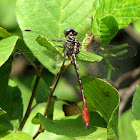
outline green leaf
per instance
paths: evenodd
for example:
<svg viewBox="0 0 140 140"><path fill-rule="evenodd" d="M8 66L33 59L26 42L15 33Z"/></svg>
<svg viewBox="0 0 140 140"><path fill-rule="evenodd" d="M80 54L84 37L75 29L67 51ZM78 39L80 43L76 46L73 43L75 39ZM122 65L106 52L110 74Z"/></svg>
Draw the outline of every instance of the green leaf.
<svg viewBox="0 0 140 140"><path fill-rule="evenodd" d="M137 20L133 25L135 31L139 34L140 34L140 20Z"/></svg>
<svg viewBox="0 0 140 140"><path fill-rule="evenodd" d="M0 37L3 38L9 37L13 35L11 34L5 29L1 27L0 28Z"/></svg>
<svg viewBox="0 0 140 140"><path fill-rule="evenodd" d="M9 30L13 30L12 31L19 25L17 25L17 21L15 16L15 12L16 0L11 0L13 1L9 0L3 0L5 1L0 1L0 7L1 5L0 12L0 18L1 16L0 24L1 26Z"/></svg>
<svg viewBox="0 0 140 140"><path fill-rule="evenodd" d="M53 139L62 140L73 140L70 138L62 135L58 135L50 132L44 131L44 132L40 134L37 138L37 140L43 140L48 139L49 140Z"/></svg>
<svg viewBox="0 0 140 140"><path fill-rule="evenodd" d="M24 132L16 132L10 131L12 132L8 132L10 133L1 139L2 140L33 140L33 138L28 134Z"/></svg>
<svg viewBox="0 0 140 140"><path fill-rule="evenodd" d="M49 94L48 94L50 90L50 87L52 83L53 82L49 83L45 83L45 82L41 77L39 83L35 96L35 98L37 103L47 102ZM35 76L33 81L32 82L32 90L35 83L36 76ZM46 75L49 76L49 75L50 74Z"/></svg>
<svg viewBox="0 0 140 140"><path fill-rule="evenodd" d="M108 45L109 44L111 39L113 38L111 37L114 37L118 30L118 25L114 17L112 16L106 16L100 20L99 30L100 32L100 37L103 45Z"/></svg>
<svg viewBox="0 0 140 140"><path fill-rule="evenodd" d="M8 134L8 130L13 130L13 128L12 124L11 124L9 119L6 114L2 115L0 117L0 140L2 136L3 137Z"/></svg>
<svg viewBox="0 0 140 140"><path fill-rule="evenodd" d="M41 45L45 47L49 50L60 55L62 58L64 56L63 52L59 50L58 49L54 43L48 40L48 38L40 35L41 36L37 37L37 42ZM81 49L80 48L80 53L78 55L78 60L81 61L85 62L94 63L96 61L101 61L102 59L102 57L93 53L88 52Z"/></svg>
<svg viewBox="0 0 140 140"><path fill-rule="evenodd" d="M59 120L53 121L46 118L42 115L41 114L37 114L36 119L37 122L40 122L45 127L46 131L54 133L58 135L63 135L71 138L78 139L107 139L106 130L106 124L105 122L97 112L92 112L91 114L90 112L91 120L91 125L90 129L86 129L84 128L84 124L82 122L82 117L80 116L73 116L67 117L61 120ZM38 121L37 120L38 118Z"/></svg>
<svg viewBox="0 0 140 140"><path fill-rule="evenodd" d="M32 75L28 76L22 76L14 78L13 79L17 85L17 86L19 89L21 94L22 100L24 106L23 107L24 111L23 109L23 114L24 114L27 108L28 104L33 88L34 84L35 84L35 80L36 76ZM43 80L41 77L39 83L35 96L35 99L33 103L33 105L36 104L43 103L41 102L46 102L48 99L48 94L50 90L50 87L52 83L53 76L48 74L49 75L44 75L42 76L47 77L47 80Z"/></svg>
<svg viewBox="0 0 140 140"><path fill-rule="evenodd" d="M23 129L23 131L25 131L32 135L34 135L38 129L38 127L31 123L32 118L34 117L36 113L41 112L39 113L44 113L45 108L46 106L46 102L48 99L48 95L50 88L51 83L52 85L52 80L54 77L53 75L47 74L47 75L43 73L42 75L44 79L44 81L41 77L38 87L38 88L36 92L35 98L32 105L33 109ZM18 114L19 112L18 116L22 115L21 116L23 117L27 108L34 84L35 84L35 79L34 75L32 75L24 76L26 75L12 78L13 82L15 82L15 86L19 88L19 91L16 91L16 94L20 94L18 95L21 96L22 99L21 104L23 105L21 111L19 111L17 112L17 109L12 112L16 111ZM15 128L16 131L19 126L19 124L21 121L22 120L18 121L18 127ZM42 102L45 102L43 105ZM15 101L18 102L18 100ZM14 125L13 122L12 124Z"/></svg>
<svg viewBox="0 0 140 140"><path fill-rule="evenodd" d="M62 64L63 58L62 52L63 54L63 52L59 50L59 49L53 42L48 40L48 38L42 35L39 35L36 40L41 46L46 47L43 49L47 49L49 51L46 51L46 56L49 56L49 59L51 60L47 61L47 64L50 64L47 66L48 70L54 74L59 71ZM57 55L58 54L60 55Z"/></svg>
<svg viewBox="0 0 140 140"><path fill-rule="evenodd" d="M140 85L138 85L135 93L133 98L132 107L132 125L136 133L137 139L140 139L140 109L139 111L140 103Z"/></svg>
<svg viewBox="0 0 140 140"><path fill-rule="evenodd" d="M140 5L139 7L140 0L135 0L131 1L125 0L121 1L123 0L95 0L93 4L92 10L93 16L92 31L94 36L98 36L97 35L101 36L102 43L105 44L106 44L113 38L117 31L117 25L118 23L118 28L119 30L125 27L132 22L133 22L137 19L140 18ZM112 30L114 27L114 31ZM115 18L112 18L113 17Z"/></svg>
<svg viewBox="0 0 140 140"><path fill-rule="evenodd" d="M70 27L75 29L80 32L77 36L77 37L81 42L85 35L85 34L89 32L90 31L91 17L91 10L93 1L86 2L85 0L77 0L75 4L75 0L63 1L61 1L57 2L53 0L49 0L45 1L44 0L36 1L32 0L28 1L29 0L22 1L18 0L17 3L16 15L21 29L23 31L23 35L25 42L37 59L50 71L54 74L58 73L59 70L61 65L62 65L62 61L58 60L54 57L54 53L51 52L47 49L37 43L36 39L39 34L46 35L50 41L51 40L64 39L64 32L63 34L64 29L65 29ZM23 30L27 30L28 29L36 32L30 33ZM77 14L78 16L80 18L77 18Z"/></svg>
<svg viewBox="0 0 140 140"><path fill-rule="evenodd" d="M111 77L112 72L115 70L114 68L108 59L109 58L105 58L104 60L107 67L107 81L109 81Z"/></svg>
<svg viewBox="0 0 140 140"><path fill-rule="evenodd" d="M45 47L49 50L62 56L61 54L64 53L62 52L57 48L56 44L55 44L51 41L45 36L41 35L39 35L36 40L39 44Z"/></svg>
<svg viewBox="0 0 140 140"><path fill-rule="evenodd" d="M16 86L15 82L14 82L10 80L9 81L7 91L8 92L3 95L3 101L1 101L1 106L4 106L6 111L7 111L7 114L10 120L16 120L18 119L20 121L22 117L23 110L23 106L22 101L21 94L18 87ZM5 103L7 102L8 104ZM18 105L18 109L17 107Z"/></svg>
<svg viewBox="0 0 140 140"><path fill-rule="evenodd" d="M67 103L62 100L57 100L59 101L55 101L54 108L53 116L53 120L60 120L64 118L65 118L65 113L63 107L64 109L64 105L68 105L68 103ZM66 92L65 91L65 93L66 93ZM64 94L63 93L63 95L64 95ZM71 95L72 97L72 94ZM57 95L57 97L58 97L58 96ZM69 97L69 99L70 99L70 98ZM58 114L59 114L59 115L58 116ZM48 119L48 116L47 117Z"/></svg>
<svg viewBox="0 0 140 140"><path fill-rule="evenodd" d="M10 36L12 37L8 37L4 39L0 40L0 53L1 51L0 60L0 66L1 66L7 61L11 54L14 49L15 46L18 38L18 36Z"/></svg>
<svg viewBox="0 0 140 140"><path fill-rule="evenodd" d="M56 90L55 90L53 95L57 97L57 98L61 100L65 100L68 101L66 100L73 102L77 102L78 98L78 96L75 91L74 87L70 85L68 80L61 78L56 88ZM65 88L62 88L63 87Z"/></svg>
<svg viewBox="0 0 140 140"><path fill-rule="evenodd" d="M9 105L8 107L8 103L6 98L7 96L7 90L9 77L11 70L11 60L10 58L7 62L2 65L2 67L0 67L0 84L2 88L0 88L0 107L6 111L7 112L7 107L11 108L10 107ZM13 126L11 124L8 116L7 113L6 114L2 115L0 115L0 134L1 134L6 135L4 134L8 132L6 131L10 129L11 131L13 128ZM1 135L0 136L1 138Z"/></svg>
<svg viewBox="0 0 140 140"><path fill-rule="evenodd" d="M60 120L64 118L65 118L65 114L63 110L63 105L69 104L61 100L59 100L54 102L54 99L51 100L53 100L51 104L50 103L50 108L47 113L47 118L53 120L51 119L56 120ZM39 113L37 113L32 120L32 123L35 124L41 124L40 117ZM50 116L52 112L53 114L53 115L51 118Z"/></svg>
<svg viewBox="0 0 140 140"><path fill-rule="evenodd" d="M5 94L7 89L9 77L11 70L11 62L12 64L11 59L7 59L9 60L1 66L3 67L0 67L0 75L1 79L0 77L0 83L1 87L2 87L4 88L0 88L0 100L1 98L2 100L1 95L2 97L4 93Z"/></svg>
<svg viewBox="0 0 140 140"><path fill-rule="evenodd" d="M119 103L118 105L114 110L112 113L110 120L109 120L107 128L108 132L108 139L118 140L119 139L118 134L118 117L119 107Z"/></svg>
<svg viewBox="0 0 140 140"><path fill-rule="evenodd" d="M20 55L17 55L17 53L21 54L19 53L21 50L21 52L25 57L27 59L26 62L28 60L33 66L36 70L37 69L35 64L34 63L34 62L36 59L30 51L26 44L25 43L23 39L19 38L16 44L15 50L19 50L15 53L14 53L13 57L15 61L19 59L15 59ZM24 51L22 52L23 49ZM23 52L25 51L25 53Z"/></svg>
<svg viewBox="0 0 140 140"><path fill-rule="evenodd" d="M40 119L40 114L38 112L34 118L33 117L32 123L35 124L41 124Z"/></svg>
<svg viewBox="0 0 140 140"><path fill-rule="evenodd" d="M6 111L4 111L0 106L0 115L2 115L6 113Z"/></svg>
<svg viewBox="0 0 140 140"><path fill-rule="evenodd" d="M118 136L118 112L119 98L117 90L112 86L108 83L100 79L96 78L88 77L89 76L85 76L83 77L82 78L83 87L85 94L87 103L90 104L97 109L108 124L108 138L112 137L110 138L116 139Z"/></svg>
<svg viewBox="0 0 140 140"><path fill-rule="evenodd" d="M16 77L12 78L13 82L15 82L17 87L19 88L18 94L22 94L20 95L22 99L23 108L23 110L22 117L24 115L28 105L30 97L31 97L31 90L32 92L31 88L31 84L33 79L33 75L29 75L31 76L24 76Z"/></svg>
<svg viewBox="0 0 140 140"><path fill-rule="evenodd" d="M16 13L19 23L20 27L23 31L27 29L29 29L38 32L38 33L47 35L49 39L60 39L64 36L64 32L63 34L64 29L69 28L69 27L74 28L79 31L79 37L77 38L82 38L84 37L86 32L90 30L91 17L91 10L93 1L86 2L83 0L79 0L75 2L74 0L66 1L60 1L58 2L50 0L46 1L41 0L40 2L31 0L30 1L26 0L21 2L20 0L17 1L17 6ZM78 14L79 18L76 18ZM82 23L82 24L79 23L83 22Z"/></svg>
<svg viewBox="0 0 140 140"><path fill-rule="evenodd" d="M136 134L132 126L132 118L131 117L132 113L130 108L129 110L128 110L122 114L119 120L119 130L118 128L119 132L119 139L122 140L126 139L127 140L137 140Z"/></svg>
<svg viewBox="0 0 140 140"><path fill-rule="evenodd" d="M26 122L24 127L22 131L25 132L26 132L32 136L34 136L34 134L38 131L39 125L36 125L32 123L32 120L37 113L39 113L43 114L46 106L46 102L42 103L41 103L36 106L32 111Z"/></svg>
<svg viewBox="0 0 140 140"><path fill-rule="evenodd" d="M3 99L0 102L0 106L8 113L4 114L7 116L9 120L13 125L14 128L17 129L19 124L19 120L20 122L22 118L23 108L22 102L21 95L18 88L15 83L10 80L8 84L9 85L4 93L0 94L0 99ZM17 107L18 105L18 109Z"/></svg>
<svg viewBox="0 0 140 140"><path fill-rule="evenodd" d="M93 53L88 52L81 49L80 48L80 53L78 55L78 60L83 62L94 63L95 61L99 61L98 62L102 60L104 58L100 56Z"/></svg>

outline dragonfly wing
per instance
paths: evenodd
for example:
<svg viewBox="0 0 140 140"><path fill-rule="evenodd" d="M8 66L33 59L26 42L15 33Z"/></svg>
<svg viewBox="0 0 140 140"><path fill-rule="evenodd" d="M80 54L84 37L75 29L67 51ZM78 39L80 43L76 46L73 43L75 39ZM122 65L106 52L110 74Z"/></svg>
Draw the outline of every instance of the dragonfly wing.
<svg viewBox="0 0 140 140"><path fill-rule="evenodd" d="M40 66L39 62L35 57L31 59L30 55L31 56L32 56L32 52L28 50L23 50L21 51L17 51L13 56L13 60L15 61L19 61L25 65L29 65L34 66L35 70L36 68L36 67ZM49 57L49 61L46 60L48 59L43 58L41 59L44 59L44 63L47 63L49 65L49 69L44 64L43 66L48 69L49 71L53 73L53 71L57 71L59 72L63 59L64 58L60 56L55 53L48 53L47 51L45 52L44 50L43 54L48 57ZM39 52L33 51L37 53ZM27 57L28 56L30 57Z"/></svg>
<svg viewBox="0 0 140 140"><path fill-rule="evenodd" d="M98 55L100 55L104 57L105 58L107 58L111 60L117 59L116 60L122 59L126 59L132 57L134 57L137 53L137 52L136 48L131 46L127 44L116 45L112 45L104 46L98 43L94 43L91 47L90 45L90 51Z"/></svg>

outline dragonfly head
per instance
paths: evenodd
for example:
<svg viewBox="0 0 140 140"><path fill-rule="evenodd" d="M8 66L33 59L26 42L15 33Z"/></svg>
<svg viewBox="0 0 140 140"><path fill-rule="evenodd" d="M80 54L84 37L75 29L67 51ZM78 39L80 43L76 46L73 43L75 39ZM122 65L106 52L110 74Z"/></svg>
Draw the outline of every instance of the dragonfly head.
<svg viewBox="0 0 140 140"><path fill-rule="evenodd" d="M64 30L65 37L69 35L70 33L74 36L75 36L79 33L77 31L71 28L68 28Z"/></svg>

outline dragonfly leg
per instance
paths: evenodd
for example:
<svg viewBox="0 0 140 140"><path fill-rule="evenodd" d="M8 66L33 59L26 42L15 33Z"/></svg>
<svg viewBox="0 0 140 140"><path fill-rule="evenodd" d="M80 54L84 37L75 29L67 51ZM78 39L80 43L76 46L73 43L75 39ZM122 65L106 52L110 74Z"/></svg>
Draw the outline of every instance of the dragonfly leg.
<svg viewBox="0 0 140 140"><path fill-rule="evenodd" d="M63 46L55 46L57 47L64 48Z"/></svg>
<svg viewBox="0 0 140 140"><path fill-rule="evenodd" d="M51 41L61 42L65 42L67 40L64 39L62 40L53 40Z"/></svg>

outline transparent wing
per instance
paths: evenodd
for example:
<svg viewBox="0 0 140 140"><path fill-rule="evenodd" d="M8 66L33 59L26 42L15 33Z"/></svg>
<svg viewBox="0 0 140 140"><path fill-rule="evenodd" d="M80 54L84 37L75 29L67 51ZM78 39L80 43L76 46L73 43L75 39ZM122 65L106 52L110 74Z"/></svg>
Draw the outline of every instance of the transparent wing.
<svg viewBox="0 0 140 140"><path fill-rule="evenodd" d="M94 38L89 38L88 41L84 42L81 44L81 48L89 48L87 49L91 51L89 52L85 51L81 49L80 48L80 52L78 55L77 60L80 60L76 62L78 64L82 63L79 61L85 62L94 63L92 62L98 61L98 62L102 60L102 56L103 57L105 61L105 65L111 70L109 71L113 71L114 69L113 67L108 60L109 59L120 59L118 60L124 59L135 56L137 52L135 48L126 44L120 45L115 45L103 46L99 43L97 43L92 39ZM52 56L52 61L48 63L47 60L43 60L47 63L53 64L52 63L57 61L59 61L57 62L63 61L63 42L52 41L50 42L53 42L53 45L52 45L54 48L49 47L47 38L45 36L39 35L36 40L41 45L47 47L48 50L53 52L51 58ZM29 54L30 52L25 50L24 53L25 54ZM26 64L30 65L32 64L27 61L25 61ZM57 67L57 63L54 63L54 68ZM93 73L94 70L91 70L87 70L91 72L88 73ZM83 64L85 65L84 69L86 69L87 68L87 64ZM94 69L94 65L93 67L91 64L89 64L91 69L92 66L93 68ZM90 41L93 40L92 42ZM46 54L47 56L47 53ZM14 57L15 59L15 56ZM68 57L67 58L68 60ZM81 68L80 69L81 71ZM110 74L111 76L111 73Z"/></svg>
<svg viewBox="0 0 140 140"><path fill-rule="evenodd" d="M104 46L96 41L95 40L92 34L93 33L89 33L85 38L81 44L81 46L79 47L83 48L81 49L86 51L91 50L89 51L95 54L100 55L104 57L113 57L118 59L122 59L135 56L137 54L137 50L133 47L127 44L116 45L112 45ZM51 45L49 45L47 41L48 41L48 38L44 35L40 35L38 32L29 30L24 30L26 31L34 33L37 33L39 35L36 40L40 45L47 47L47 49L48 49L58 54L62 54L62 56L64 55L63 52L63 46L64 42L61 42L56 40L50 41ZM66 39L63 39L60 41L64 40ZM83 51L82 54L84 54ZM53 46L55 47L52 47Z"/></svg>

